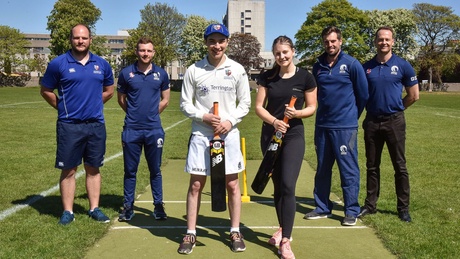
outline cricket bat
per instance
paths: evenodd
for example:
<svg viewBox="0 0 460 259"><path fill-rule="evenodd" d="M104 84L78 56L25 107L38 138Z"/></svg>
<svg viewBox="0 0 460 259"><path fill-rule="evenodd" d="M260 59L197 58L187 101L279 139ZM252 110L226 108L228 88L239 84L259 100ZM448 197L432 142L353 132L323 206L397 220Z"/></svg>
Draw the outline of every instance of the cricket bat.
<svg viewBox="0 0 460 259"><path fill-rule="evenodd" d="M210 142L210 158L211 168L211 201L212 211L219 212L226 210L226 185L225 162L225 142L220 138L219 134L215 134L213 139ZM214 102L213 105L214 115L218 115L218 102Z"/></svg>
<svg viewBox="0 0 460 259"><path fill-rule="evenodd" d="M282 132L275 130L270 143L264 154L264 156L257 173L250 187L258 194L262 194L263 191L272 175L273 168L275 163L277 159L284 135ZM293 107L297 98L296 96L292 96L290 102L288 106ZM289 119L285 116L283 119L284 122L287 123Z"/></svg>

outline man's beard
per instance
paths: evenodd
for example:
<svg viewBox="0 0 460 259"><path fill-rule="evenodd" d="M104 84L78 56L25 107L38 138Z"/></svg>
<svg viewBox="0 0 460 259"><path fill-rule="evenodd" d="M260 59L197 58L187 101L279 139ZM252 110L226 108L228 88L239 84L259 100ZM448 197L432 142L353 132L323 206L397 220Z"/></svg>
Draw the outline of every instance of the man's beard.
<svg viewBox="0 0 460 259"><path fill-rule="evenodd" d="M337 51L336 49L333 53L327 52L328 57L332 57L331 58L335 57L339 54L340 50L339 48Z"/></svg>
<svg viewBox="0 0 460 259"><path fill-rule="evenodd" d="M72 47L72 51L76 54L80 55L84 55L88 54L89 50L89 47L85 47L83 50L79 50L79 49L73 46Z"/></svg>

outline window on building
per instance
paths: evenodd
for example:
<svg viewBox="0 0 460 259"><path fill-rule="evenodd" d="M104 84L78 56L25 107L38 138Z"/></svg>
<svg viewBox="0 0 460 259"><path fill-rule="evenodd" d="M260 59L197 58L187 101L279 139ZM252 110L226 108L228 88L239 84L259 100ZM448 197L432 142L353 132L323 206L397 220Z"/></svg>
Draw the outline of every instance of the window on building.
<svg viewBox="0 0 460 259"><path fill-rule="evenodd" d="M244 12L241 12L241 18L244 18Z"/></svg>
<svg viewBox="0 0 460 259"><path fill-rule="evenodd" d="M124 40L122 39L109 39L108 42L110 44L124 44Z"/></svg>

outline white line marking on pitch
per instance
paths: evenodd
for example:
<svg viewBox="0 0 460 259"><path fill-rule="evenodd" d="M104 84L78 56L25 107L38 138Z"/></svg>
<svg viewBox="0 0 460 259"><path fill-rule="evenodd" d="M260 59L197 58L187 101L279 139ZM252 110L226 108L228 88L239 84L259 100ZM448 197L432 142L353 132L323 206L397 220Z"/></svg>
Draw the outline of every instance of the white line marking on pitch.
<svg viewBox="0 0 460 259"><path fill-rule="evenodd" d="M39 103L43 103L43 101L36 101L34 102L29 102L13 103L0 105L0 108L13 106L25 104L32 104Z"/></svg>
<svg viewBox="0 0 460 259"><path fill-rule="evenodd" d="M183 229L187 227L185 226L118 226L110 228L114 230L139 229ZM363 226L295 226L292 228L297 229L366 229L369 227ZM239 228L248 229L276 229L279 227L275 226L243 226ZM195 226L200 229L228 229L228 226L197 226L199 225Z"/></svg>
<svg viewBox="0 0 460 259"><path fill-rule="evenodd" d="M266 200L264 201L255 201L243 202L243 204L251 203L254 204L272 204L275 202L272 200ZM187 201L182 201L178 200L180 201L164 201L165 204L185 204L186 202ZM301 199L303 200L297 200L297 203L306 204L314 204L314 201L312 200L305 200ZM136 200L135 203L145 203L152 204L153 202L153 200L149 200L151 201L146 200L140 201ZM202 204L209 204L212 202L210 201L201 201ZM335 203L339 203L340 202L332 201Z"/></svg>
<svg viewBox="0 0 460 259"><path fill-rule="evenodd" d="M459 116L455 116L438 113L435 113L436 116L440 116L452 118L460 119L460 117Z"/></svg>
<svg viewBox="0 0 460 259"><path fill-rule="evenodd" d="M20 210L25 208L47 196L59 190L59 183L51 188L38 194L27 200L22 204L19 204L9 208L0 212L0 221L1 221L5 218L19 211ZM108 158L104 159L104 163L106 163L116 158L120 157L123 153L124 152L120 152L114 155L113 155ZM189 119L187 118L184 119L180 121L179 121L164 129L166 131L180 124ZM79 170L76 175L76 179L77 179L84 175L85 170Z"/></svg>

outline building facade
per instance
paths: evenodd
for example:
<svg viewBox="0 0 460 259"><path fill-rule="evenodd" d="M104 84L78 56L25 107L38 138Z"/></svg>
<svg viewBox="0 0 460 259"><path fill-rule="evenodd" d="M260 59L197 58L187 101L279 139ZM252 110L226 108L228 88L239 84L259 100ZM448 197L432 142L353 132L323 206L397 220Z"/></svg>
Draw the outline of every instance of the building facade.
<svg viewBox="0 0 460 259"><path fill-rule="evenodd" d="M223 24L226 25L230 33L243 33L252 35L256 37L261 45L261 50L260 55L264 60L264 64L260 65L264 67L272 67L274 59L271 51L265 51L265 0L228 0L227 10L223 20Z"/></svg>
<svg viewBox="0 0 460 259"><path fill-rule="evenodd" d="M30 59L39 58L48 63L50 54L50 42L51 38L49 34L24 34L25 39L29 41L29 45L25 46L28 50L27 54L22 56L23 59ZM112 60L118 65L121 60L121 56L122 52L126 46L125 40L129 37L127 31L118 31L117 35L100 35L107 39L106 47L110 48L110 55L104 58ZM33 76L40 76L38 71L32 71L31 74Z"/></svg>

